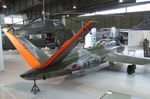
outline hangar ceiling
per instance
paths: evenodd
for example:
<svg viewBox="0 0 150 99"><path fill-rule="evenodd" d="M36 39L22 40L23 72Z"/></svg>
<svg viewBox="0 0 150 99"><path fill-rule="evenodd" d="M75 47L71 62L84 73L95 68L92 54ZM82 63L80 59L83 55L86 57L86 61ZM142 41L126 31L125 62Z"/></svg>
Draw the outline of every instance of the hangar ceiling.
<svg viewBox="0 0 150 99"><path fill-rule="evenodd" d="M50 14L54 15L54 19L55 18L61 19L62 13L65 13L65 15L69 13L71 13L71 15L70 16L74 15L77 16L77 14L82 14L89 13L97 11L112 9L119 7L131 5L138 5L138 4L134 2L137 0L123 0L123 3L119 3L119 0L45 0L45 12ZM80 26L80 22L82 19L82 21L95 20L99 22L99 23L97 26L97 28L107 27L114 26L121 28L131 28L136 25L150 16L150 11L146 11L148 12L136 12L136 14L134 13L122 13L118 15L104 15L90 17L68 17L67 19L66 26L71 29L75 31L82 26ZM42 0L0 0L0 13L4 14L7 16L17 14L26 14L23 20L26 21L26 20L33 21L33 20L38 18L42 16L41 15L43 7ZM3 3L4 4L8 5L6 9L2 8ZM73 6L76 5L76 9L73 9ZM150 4L150 1L146 1L148 2L143 2L143 4L149 2ZM77 19L79 22L75 22ZM27 14L27 18L26 16Z"/></svg>
<svg viewBox="0 0 150 99"><path fill-rule="evenodd" d="M118 0L45 0L45 5L46 13L54 14L55 13L86 13L94 11L99 9L108 8L115 5L119 5L119 4ZM6 15L15 14L26 14L29 16L27 17L34 18L39 17L41 14L43 6L42 5L42 1L44 0L0 0L1 4L6 4L7 6L7 8L5 9L1 7L0 11L1 13ZM125 0L124 3L128 3L135 2L135 0ZM73 9L73 7L75 4L77 8L75 9Z"/></svg>

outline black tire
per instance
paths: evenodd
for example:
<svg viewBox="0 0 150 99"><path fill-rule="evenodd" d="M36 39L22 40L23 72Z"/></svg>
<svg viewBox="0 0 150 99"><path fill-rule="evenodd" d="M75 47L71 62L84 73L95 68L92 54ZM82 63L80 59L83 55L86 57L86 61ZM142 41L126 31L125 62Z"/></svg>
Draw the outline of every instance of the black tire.
<svg viewBox="0 0 150 99"><path fill-rule="evenodd" d="M136 66L137 65L132 65L132 66L135 72Z"/></svg>
<svg viewBox="0 0 150 99"><path fill-rule="evenodd" d="M114 62L109 62L110 67L111 66L114 66Z"/></svg>
<svg viewBox="0 0 150 99"><path fill-rule="evenodd" d="M128 75L131 75L132 73L132 66L130 65L128 65L127 70Z"/></svg>
<svg viewBox="0 0 150 99"><path fill-rule="evenodd" d="M42 76L43 80L46 80L46 77L44 76Z"/></svg>

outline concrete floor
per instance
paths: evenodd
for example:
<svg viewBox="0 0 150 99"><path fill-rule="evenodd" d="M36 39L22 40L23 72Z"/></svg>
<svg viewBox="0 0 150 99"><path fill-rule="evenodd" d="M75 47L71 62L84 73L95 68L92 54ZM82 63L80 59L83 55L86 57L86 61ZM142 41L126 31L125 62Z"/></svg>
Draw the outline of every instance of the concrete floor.
<svg viewBox="0 0 150 99"><path fill-rule="evenodd" d="M149 93L150 87L149 82L150 84L150 68L145 66L137 66L136 74L131 76L126 75L126 70L127 64L116 63L114 67L111 67L103 69L93 73L88 74L84 76L78 76L74 75L66 77L62 77L49 79L44 81L38 81L39 88L41 89L41 92L36 95L33 95L30 91L31 88L33 84L34 83L30 81L26 81L18 76L23 73L27 70L29 69L28 66L20 55L15 51L8 51L4 53L5 72L0 72L0 99L51 99L99 99L105 92L109 90L117 92L119 92L131 95L141 97L141 99L150 99L150 95ZM108 65L107 63L104 65Z"/></svg>

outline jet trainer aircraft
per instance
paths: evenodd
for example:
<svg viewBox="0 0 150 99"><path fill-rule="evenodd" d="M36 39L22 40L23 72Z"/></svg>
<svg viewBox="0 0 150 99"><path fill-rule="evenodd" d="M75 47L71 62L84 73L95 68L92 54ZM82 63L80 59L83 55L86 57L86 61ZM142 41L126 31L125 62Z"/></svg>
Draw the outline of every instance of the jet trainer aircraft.
<svg viewBox="0 0 150 99"><path fill-rule="evenodd" d="M32 69L21 75L20 76L25 79L28 80L34 80L34 84L31 90L34 94L35 94L40 91L37 85L36 84L36 80L40 80L42 79L44 80L53 77L68 75L72 74L74 72L81 72L87 69L90 69L99 65L105 62L119 62L133 64L128 66L127 70L128 74L130 74L134 73L136 68L136 64L142 65L150 63L150 59L144 58L138 58L124 55L116 53L115 52L119 50L119 51L123 51L124 47L117 44L116 47L107 47L107 44L105 44L101 45L100 41L97 42L94 47L93 47L86 49L80 49L77 51L72 51L83 39L88 32L95 26L96 22L92 21L90 21L72 37L65 42L51 57L49 57L43 52L28 41L25 38L21 37L16 37L13 33L9 28L3 28L3 30L7 36L26 61Z"/></svg>

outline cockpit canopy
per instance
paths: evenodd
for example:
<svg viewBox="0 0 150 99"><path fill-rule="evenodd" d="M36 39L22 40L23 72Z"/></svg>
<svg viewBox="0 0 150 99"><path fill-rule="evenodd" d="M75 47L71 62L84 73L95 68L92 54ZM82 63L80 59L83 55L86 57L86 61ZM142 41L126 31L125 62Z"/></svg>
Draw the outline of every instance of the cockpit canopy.
<svg viewBox="0 0 150 99"><path fill-rule="evenodd" d="M102 39L98 41L97 41L96 45L100 44L101 45L105 47L111 47L120 45L120 42L114 39Z"/></svg>

